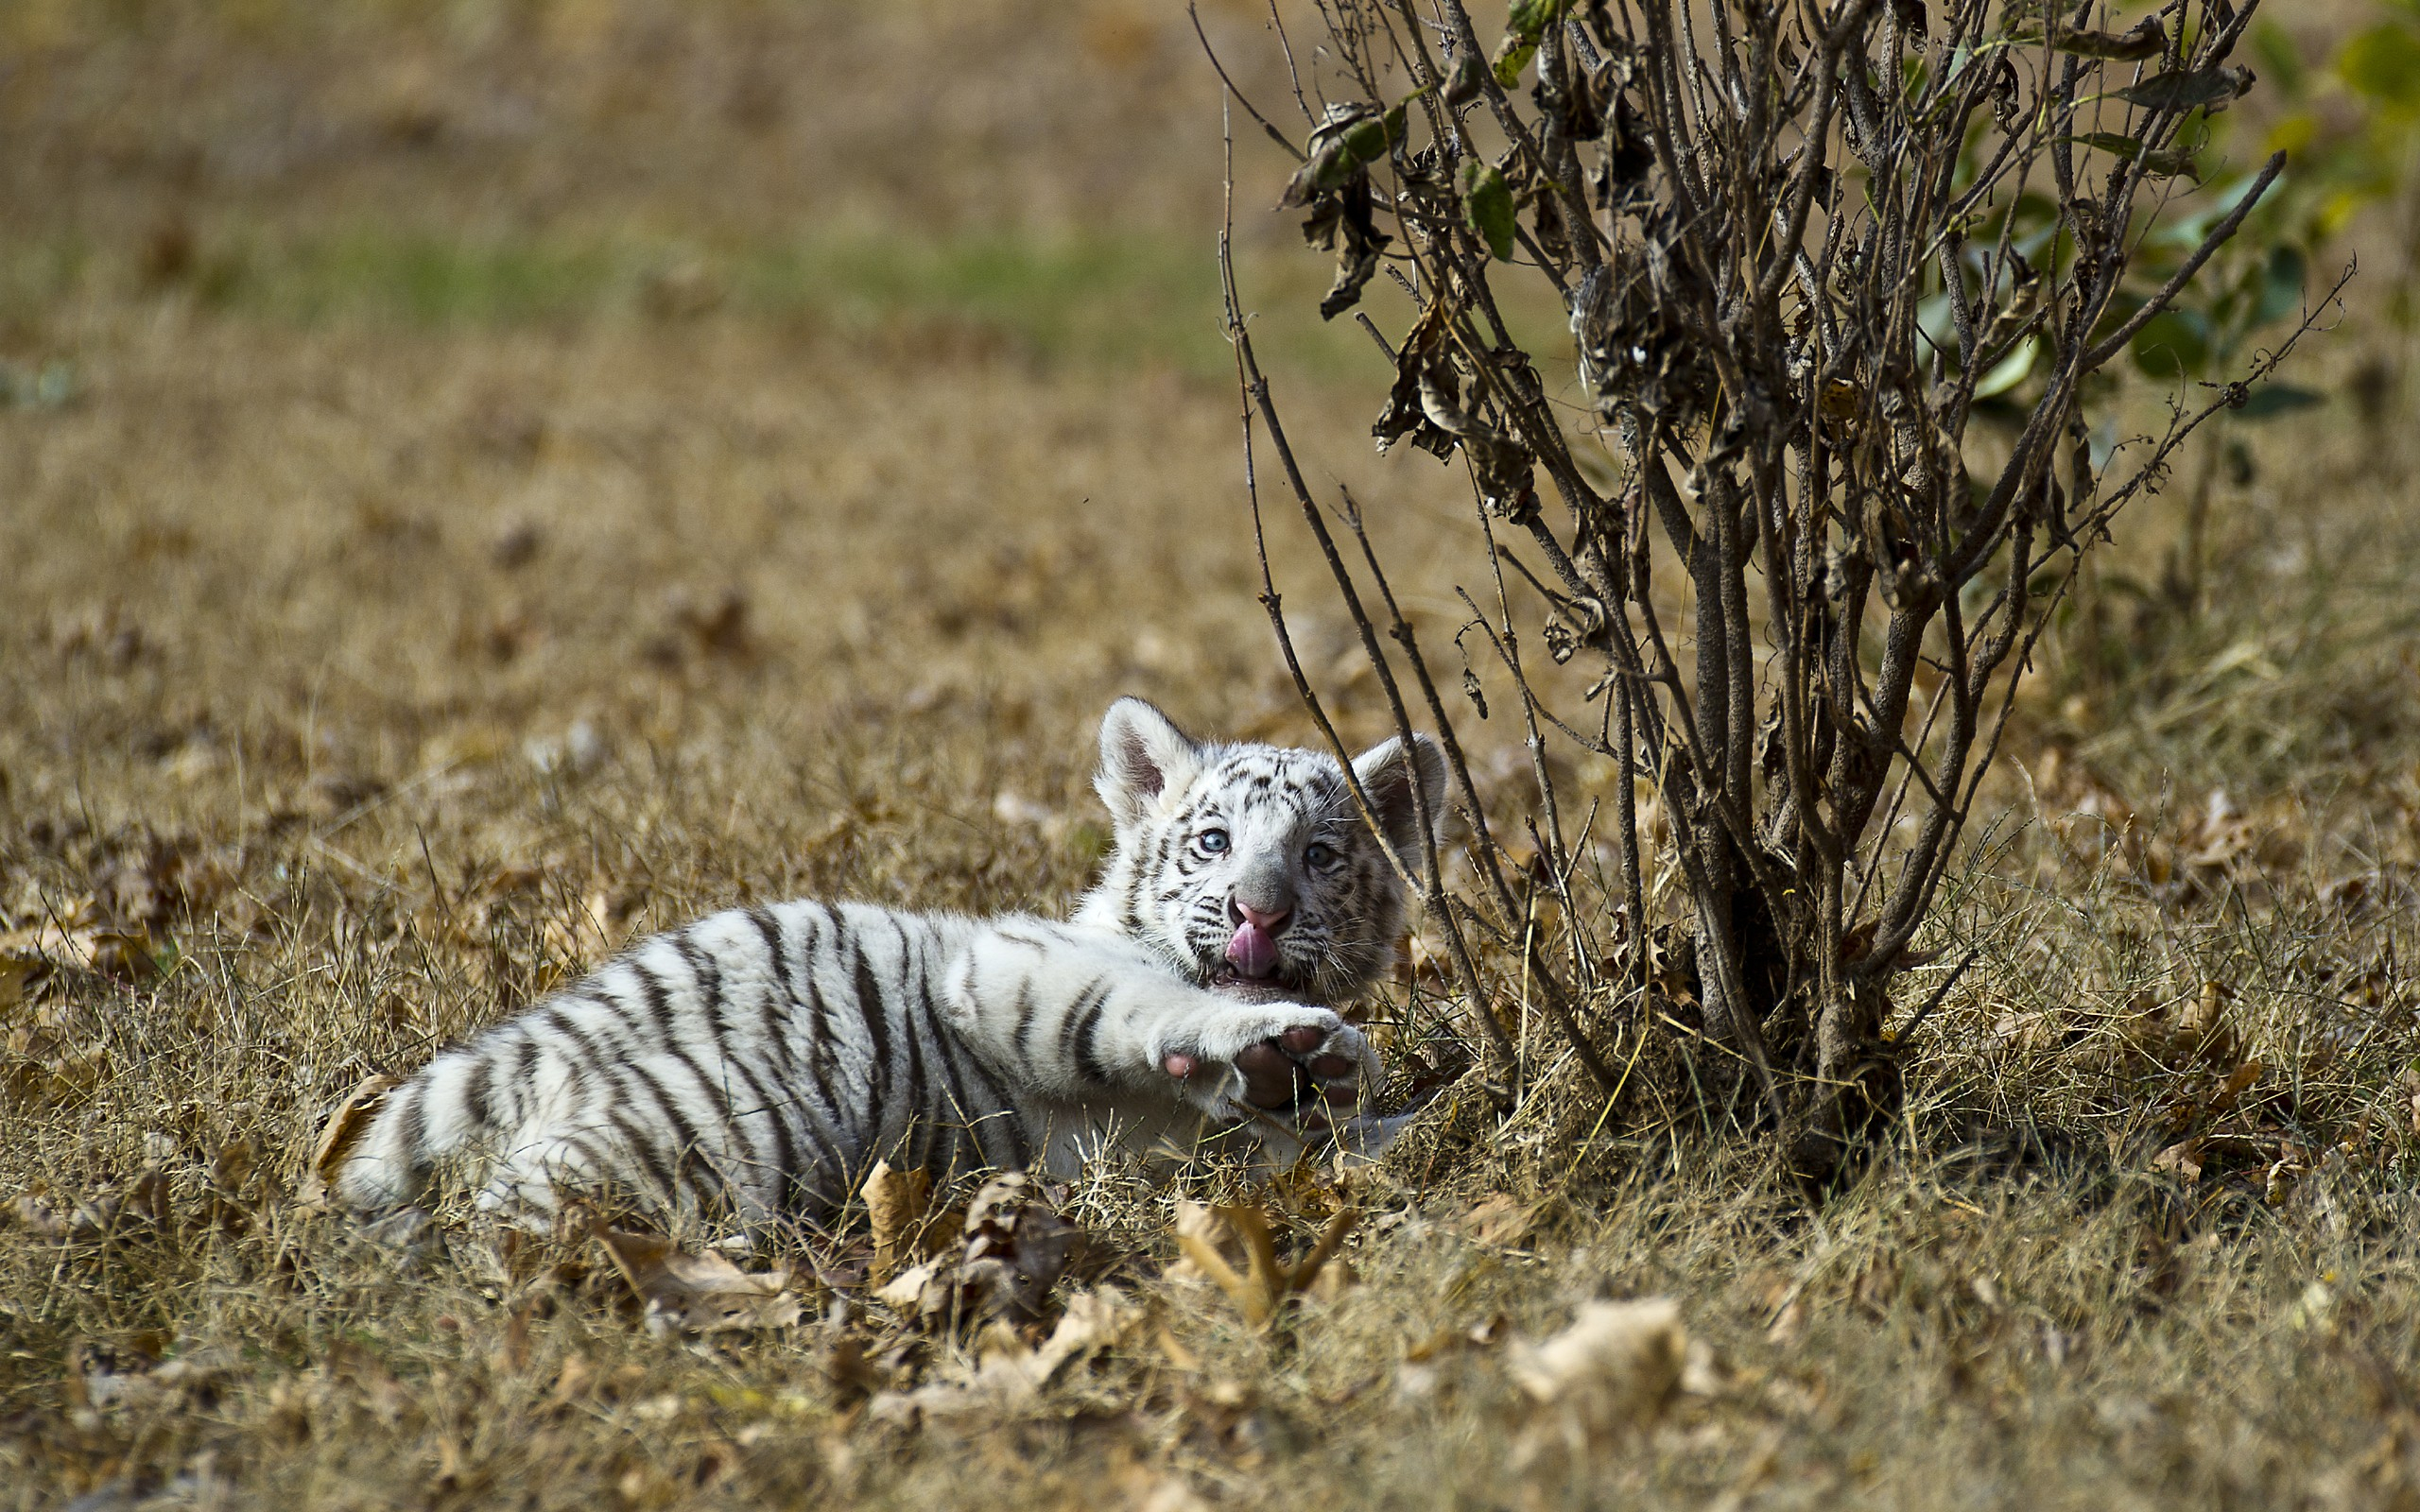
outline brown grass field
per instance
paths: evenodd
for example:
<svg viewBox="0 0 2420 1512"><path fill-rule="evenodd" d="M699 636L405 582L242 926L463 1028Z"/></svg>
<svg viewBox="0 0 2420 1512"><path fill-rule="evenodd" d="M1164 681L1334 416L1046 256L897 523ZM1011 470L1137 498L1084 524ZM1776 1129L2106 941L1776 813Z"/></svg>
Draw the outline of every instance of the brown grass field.
<svg viewBox="0 0 2420 1512"><path fill-rule="evenodd" d="M1134 0L921 0L894 7L647 0L229 0L209 7L26 0L0 13L0 1507L983 1506L2420 1507L2420 988L2411 909L2420 851L2420 539L2405 348L2370 286L2296 376L2364 393L2198 454L2120 535L2044 656L1934 942L1982 953L1920 1035L1904 1126L1860 1184L1812 1213L1741 1148L1670 1119L1608 1125L1555 1074L1482 1145L1437 1136L1383 1172L1257 1192L1290 1251L1344 1205L1360 1220L1328 1276L1263 1332L1176 1261L1175 1200L1236 1189L1209 1163L1172 1184L1113 1169L1061 1195L1118 1321L1037 1390L977 1374L1050 1332L925 1327L873 1297L835 1256L759 1255L802 1270L799 1322L694 1338L647 1327L596 1243L452 1226L399 1247L302 1200L320 1123L365 1074L401 1071L647 930L735 901L806 893L973 910L1066 905L1104 841L1088 782L1094 721L1116 695L1144 693L1202 731L1310 739L1260 608L1233 384L1216 318L1219 96L1181 8ZM1302 449L1365 501L1430 645L1451 644L1469 503L1449 472L1368 448L1385 372L1358 332L1312 329L1325 273L1270 205L1285 165L1238 143L1240 258ZM1522 1387L1529 1353L1594 1298L1672 1298L1688 1360L1670 1400L1539 1405ZM1356 737L1383 728L1298 528L1270 543L1296 630ZM1203 22L1257 90L1282 93L1258 8L1219 0ZM2178 501L2204 488L2216 521L2204 580L2178 585Z"/></svg>

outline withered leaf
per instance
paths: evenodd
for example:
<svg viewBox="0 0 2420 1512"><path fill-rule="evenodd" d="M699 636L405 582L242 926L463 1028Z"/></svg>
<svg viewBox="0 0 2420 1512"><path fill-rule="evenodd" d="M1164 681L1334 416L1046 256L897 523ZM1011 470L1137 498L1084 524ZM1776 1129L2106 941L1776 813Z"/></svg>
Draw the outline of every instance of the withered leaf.
<svg viewBox="0 0 2420 1512"><path fill-rule="evenodd" d="M1332 319L1357 303L1392 237L1376 228L1374 198L1367 169L1404 139L1408 99L1382 112L1367 102L1333 103L1310 139L1308 159L1289 181L1281 204L1309 211L1301 229L1307 244L1337 252L1336 276L1320 307L1323 318Z"/></svg>
<svg viewBox="0 0 2420 1512"><path fill-rule="evenodd" d="M868 1416L876 1419L908 1423L922 1417L997 1416L1028 1407L1070 1365L1118 1343L1137 1320L1137 1314L1114 1291L1097 1291L1075 1295L1048 1338L1038 1348L1028 1348L1012 1330L995 1320L977 1336L978 1364L972 1373L930 1382L911 1392L882 1392L868 1406Z"/></svg>
<svg viewBox="0 0 2420 1512"><path fill-rule="evenodd" d="M1257 1207L1236 1205L1208 1209L1200 1204L1182 1200L1177 1205L1174 1229L1179 1247L1189 1262L1229 1296L1251 1327L1264 1330L1274 1321L1287 1298L1309 1289L1335 1255L1359 1216L1355 1209L1340 1209L1329 1221L1310 1253L1291 1266L1278 1260L1268 1216ZM1231 1235L1243 1251L1244 1267L1239 1271L1222 1251L1221 1235Z"/></svg>
<svg viewBox="0 0 2420 1512"><path fill-rule="evenodd" d="M908 1255L930 1207L930 1174L923 1169L894 1170L887 1160L875 1163L859 1191L867 1205L874 1247L873 1272L886 1277Z"/></svg>
<svg viewBox="0 0 2420 1512"><path fill-rule="evenodd" d="M1028 1316L1038 1315L1045 1298L1077 1256L1084 1240L1083 1231L1052 1210L1028 1176L1011 1172L985 1183L969 1205L964 1221L965 1246L960 1274L970 1311L998 1310Z"/></svg>
<svg viewBox="0 0 2420 1512"><path fill-rule="evenodd" d="M801 1316L801 1299L789 1289L792 1274L786 1266L769 1272L748 1273L719 1253L691 1254L681 1251L667 1238L611 1228L600 1224L592 1231L645 1308L646 1326L651 1333L700 1333L789 1327Z"/></svg>
<svg viewBox="0 0 2420 1512"><path fill-rule="evenodd" d="M1540 1403L1561 1406L1575 1417L1590 1437L1598 1438L1653 1421L1677 1393L1687 1352L1687 1334L1682 1324L1677 1302L1666 1297L1582 1304L1571 1326L1541 1344L1516 1349L1507 1365L1514 1383Z"/></svg>
<svg viewBox="0 0 2420 1512"><path fill-rule="evenodd" d="M1535 1231L1546 1204L1539 1202L1523 1204L1510 1194L1498 1194L1479 1201L1458 1221L1461 1228L1482 1244L1504 1247L1516 1247Z"/></svg>

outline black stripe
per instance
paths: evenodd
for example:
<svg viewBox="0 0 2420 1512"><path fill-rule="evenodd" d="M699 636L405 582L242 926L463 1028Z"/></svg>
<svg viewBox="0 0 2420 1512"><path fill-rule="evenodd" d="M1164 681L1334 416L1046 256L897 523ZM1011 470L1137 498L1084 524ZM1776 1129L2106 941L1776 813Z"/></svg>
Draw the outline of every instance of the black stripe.
<svg viewBox="0 0 2420 1512"><path fill-rule="evenodd" d="M473 1125L482 1129L492 1128L491 1101L494 1064L493 1056L481 1056L465 1085L461 1093L464 1111Z"/></svg>
<svg viewBox="0 0 2420 1512"><path fill-rule="evenodd" d="M776 1192L785 1192L798 1168L798 1155L788 1125L783 1115L786 1105L793 1100L775 1096L743 1057L728 1057L727 1062L752 1093L752 1106L746 1113L761 1111L771 1121L778 1149L778 1163L774 1170ZM733 1117L733 1130L748 1147L752 1160L762 1161L754 1142L747 1137L742 1116Z"/></svg>
<svg viewBox="0 0 2420 1512"><path fill-rule="evenodd" d="M915 972L913 980L905 984L901 1007L906 1044L908 1083L918 1091L910 1096L909 1117L914 1118L916 1098L929 1101L925 1065L925 1047L932 1032L929 1010L920 1018L913 1011L915 1004L930 1005L930 986L908 946L903 930L902 972ZM912 1158L917 1151L917 1130L910 1127L908 1148ZM931 1157L928 1127L925 1159ZM914 1120L923 1125L930 1120Z"/></svg>
<svg viewBox="0 0 2420 1512"><path fill-rule="evenodd" d="M691 971L703 1006L709 1033L725 1057L731 1056L730 1028L723 1012L724 1000L720 964L712 953L698 943L694 925L674 936L673 943Z"/></svg>
<svg viewBox="0 0 2420 1512"><path fill-rule="evenodd" d="M685 1166L691 1158L703 1150L696 1128L680 1109L670 1091L663 1085L660 1078L635 1058L623 1061L617 1068L599 1068L603 1079L620 1094L616 1104L629 1102L631 1083L635 1082L644 1088L655 1104L664 1121L679 1138L678 1165ZM617 1105L611 1115L619 1119L621 1110Z"/></svg>
<svg viewBox="0 0 2420 1512"><path fill-rule="evenodd" d="M797 1160L788 1131L780 1115L780 1103L754 1073L745 1047L736 1045L727 1011L730 1005L724 990L721 957L699 939L695 924L682 931L674 941L693 971L705 1003L705 1018L726 1074L735 1072L750 1092L751 1107L745 1112L764 1111L772 1121L780 1148L771 1165L776 1194L785 1190ZM761 1173L769 1167L765 1153L739 1111L731 1108L727 1078L722 1090L732 1134L746 1151L751 1170Z"/></svg>
<svg viewBox="0 0 2420 1512"><path fill-rule="evenodd" d="M770 976L780 990L768 992L760 1020L765 1036L786 1071L793 1060L789 1044L784 999L795 1000L796 986L780 923L769 911L760 905L745 909L745 917L755 926L770 959Z"/></svg>
<svg viewBox="0 0 2420 1512"><path fill-rule="evenodd" d="M1101 978L1097 976L1082 987L1061 1013L1058 1037L1058 1050L1063 1059L1074 1057L1077 1038L1082 1031L1082 1020L1086 1014L1098 1012L1098 1004L1106 994Z"/></svg>
<svg viewBox="0 0 2420 1512"><path fill-rule="evenodd" d="M429 1083L425 1077L398 1098L399 1105L393 1116L397 1119L397 1144L403 1153L408 1187L416 1185L430 1162L425 1148L426 1116L424 1105Z"/></svg>
<svg viewBox="0 0 2420 1512"><path fill-rule="evenodd" d="M793 961L780 935L777 923L768 913L766 922L776 922L773 942L782 967L782 991L787 995L787 1005L777 1004L775 994L769 992L762 1018L769 1035L778 1044L779 1067L785 1084L800 1089L796 1104L821 1147L818 1166L842 1158L849 1143L840 1126L838 1108L829 1108L817 1099L818 1091L828 1097L829 1084L825 1076L810 1074L802 1075L793 1045L792 1026L797 1022L785 1010L789 1005L804 1005L815 995L811 976L812 934L807 942L807 951ZM804 1022L811 1026L819 1021L815 1016ZM815 1040L820 1051L821 1036Z"/></svg>
<svg viewBox="0 0 2420 1512"><path fill-rule="evenodd" d="M833 1087L838 1068L836 1055L841 1037L838 1022L817 978L817 952L811 948L804 964L803 978L816 1033L811 1047L811 1062L818 1082L829 1091Z"/></svg>
<svg viewBox="0 0 2420 1512"><path fill-rule="evenodd" d="M521 1036L516 1054L516 1074L507 1090L511 1106L510 1117L516 1122L525 1121L529 1111L532 1094L543 1056L543 1046L525 1025L515 1024Z"/></svg>
<svg viewBox="0 0 2420 1512"><path fill-rule="evenodd" d="M942 1074L928 1100L937 1115L941 1110L939 1104L945 1097L949 1112L972 1127L977 1117L977 1110L968 1103L959 1065L959 1052L954 1039L944 1030L936 1036L940 1052L937 1057ZM909 1012L930 1022L935 1017L933 1004L928 991L909 1005Z"/></svg>
<svg viewBox="0 0 2420 1512"><path fill-rule="evenodd" d="M1033 1058L1029 1037L1036 1014L1036 1007L1031 996L1028 980L1020 977L1014 1006L1017 1027L1012 1041L1023 1059L1029 1065Z"/></svg>
<svg viewBox="0 0 2420 1512"><path fill-rule="evenodd" d="M669 993L661 978L635 957L624 963L624 969L636 980L651 1023L663 1047L669 1048L676 1043L677 1019Z"/></svg>
<svg viewBox="0 0 2420 1512"><path fill-rule="evenodd" d="M887 1005L861 937L852 941L856 955L851 977L860 1019L870 1038L873 1053L872 1105L879 1117L879 1110L889 1105L893 1078L891 1039L886 1020ZM917 1084L912 1068L908 1078L911 1087Z"/></svg>
<svg viewBox="0 0 2420 1512"><path fill-rule="evenodd" d="M1114 1084L1109 1070L1099 1061L1097 1042L1098 1030L1105 1012L1108 994L1104 989L1083 1012L1074 1040L1077 1062L1084 1076L1095 1084L1106 1087Z"/></svg>
<svg viewBox="0 0 2420 1512"><path fill-rule="evenodd" d="M677 1194L680 1185L675 1173L665 1165L653 1140L642 1137L620 1108L608 1108L605 1115L608 1125L619 1132L632 1158L638 1160L655 1180L661 1193L669 1198Z"/></svg>
<svg viewBox="0 0 2420 1512"><path fill-rule="evenodd" d="M708 1075L705 1069L691 1053L686 1037L670 1032L678 1023L678 1014L670 1005L670 993L652 971L634 959L629 968L639 979L651 1009L665 1029L663 1051L690 1073L699 1087L710 1096L720 1096L724 1115L727 1120L732 1109L728 1085L719 1078ZM698 989L699 984L692 980L692 991Z"/></svg>
<svg viewBox="0 0 2420 1512"><path fill-rule="evenodd" d="M963 1063L963 1069L968 1077L977 1084L977 1091L982 1099L982 1114L986 1116L995 1111L1012 1110L1016 1106L994 1082L980 1057L968 1054Z"/></svg>
<svg viewBox="0 0 2420 1512"><path fill-rule="evenodd" d="M610 1079L610 1065L626 1061L627 1056L618 1053L609 1059L591 1038L587 1030L577 1023L558 1002L537 1011L545 1023L576 1048L570 1057L576 1068L583 1067ZM561 1046L555 1046L557 1054L562 1053Z"/></svg>

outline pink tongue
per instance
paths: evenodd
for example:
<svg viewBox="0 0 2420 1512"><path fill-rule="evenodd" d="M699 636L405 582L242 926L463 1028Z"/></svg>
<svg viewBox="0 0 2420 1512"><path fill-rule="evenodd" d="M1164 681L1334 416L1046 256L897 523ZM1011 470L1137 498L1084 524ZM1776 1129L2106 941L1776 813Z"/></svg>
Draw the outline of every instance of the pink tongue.
<svg viewBox="0 0 2420 1512"><path fill-rule="evenodd" d="M1265 978L1273 972L1278 961L1278 948L1274 935L1254 923L1247 922L1238 927L1226 948L1226 958L1243 977L1255 979Z"/></svg>

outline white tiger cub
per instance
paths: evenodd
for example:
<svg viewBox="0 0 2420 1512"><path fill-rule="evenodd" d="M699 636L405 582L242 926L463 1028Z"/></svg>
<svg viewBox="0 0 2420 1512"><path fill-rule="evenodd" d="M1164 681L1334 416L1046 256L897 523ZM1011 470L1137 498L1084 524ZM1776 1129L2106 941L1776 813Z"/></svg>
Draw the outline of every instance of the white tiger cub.
<svg viewBox="0 0 2420 1512"><path fill-rule="evenodd" d="M1115 817L1115 844L1099 882L1066 923L1018 915L987 919L803 901L729 910L643 941L586 980L442 1053L388 1096L336 1173L337 1193L358 1210L416 1203L440 1161L467 1158L479 1168L478 1206L529 1222L550 1212L559 1193L610 1186L682 1211L725 1213L753 1229L786 1217L817 1222L836 1214L876 1160L935 1172L1038 1165L1062 1176L1106 1144L1140 1149L1240 1125L1279 1160L1335 1131L1373 1154L1393 1124L1357 1113L1381 1070L1368 1040L1336 1013L1391 965L1405 909L1396 870L1357 813L1340 765L1313 750L1193 742L1149 702L1127 697L1107 712L1096 787ZM1399 854L1418 844L1419 813L1441 813L1444 773L1434 744L1383 743L1354 763L1366 796Z"/></svg>

